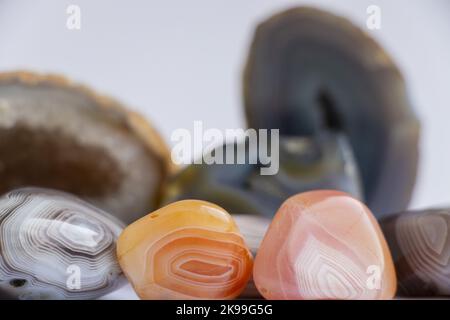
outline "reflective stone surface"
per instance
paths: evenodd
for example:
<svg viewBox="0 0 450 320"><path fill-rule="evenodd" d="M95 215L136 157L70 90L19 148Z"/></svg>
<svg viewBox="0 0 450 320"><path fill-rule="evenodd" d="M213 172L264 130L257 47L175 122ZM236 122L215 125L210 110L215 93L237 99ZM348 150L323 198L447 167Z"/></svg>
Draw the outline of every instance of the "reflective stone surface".
<svg viewBox="0 0 450 320"><path fill-rule="evenodd" d="M117 250L120 265L140 298L145 299L229 299L237 297L244 289L250 277L253 263L252 256L234 221L226 211L211 203L195 200L187 200L173 203L154 212L144 217L127 227L119 238Z"/></svg>
<svg viewBox="0 0 450 320"><path fill-rule="evenodd" d="M370 211L364 204L344 193L335 191L311 191L294 196L285 201L276 214L263 240L256 256L254 268L254 280L260 293L267 299L391 299L396 293L396 279L393 262L385 240L377 222Z"/></svg>
<svg viewBox="0 0 450 320"><path fill-rule="evenodd" d="M420 297L435 296L450 296L450 209L430 209L429 210L404 212L382 220L381 225L387 240L393 256L399 284L399 295Z"/></svg>
<svg viewBox="0 0 450 320"><path fill-rule="evenodd" d="M122 230L122 224L108 214L73 196L53 190L33 188L24 188L7 193L0 198L0 297L8 299L92 299L113 291L126 282L116 258L116 240Z"/></svg>

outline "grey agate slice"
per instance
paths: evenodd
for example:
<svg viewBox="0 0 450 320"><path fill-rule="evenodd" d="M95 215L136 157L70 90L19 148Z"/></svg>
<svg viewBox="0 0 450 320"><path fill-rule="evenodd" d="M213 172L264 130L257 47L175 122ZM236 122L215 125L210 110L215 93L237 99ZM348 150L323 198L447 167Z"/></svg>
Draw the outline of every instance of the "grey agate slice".
<svg viewBox="0 0 450 320"><path fill-rule="evenodd" d="M418 160L418 145L420 125L411 105L403 77L394 62L378 43L362 30L346 19L321 10L307 7L297 7L279 13L262 22L256 29L248 57L243 80L246 118L249 128L260 129L280 129L280 134L295 136L313 136L325 130L333 130L347 136L354 154L363 185L364 200L377 217L406 209L414 186Z"/></svg>
<svg viewBox="0 0 450 320"><path fill-rule="evenodd" d="M360 182L358 173L351 150L347 141L343 136L330 133L311 138L291 137L280 137L279 150L279 172L274 175L260 175L261 163L249 164L248 160L255 151L245 147L247 164L194 164L189 166L172 178L168 185L164 199L164 203L187 199L198 199L213 202L231 212L263 215L267 217L272 217L283 201L290 196L300 192L319 189L334 189L350 193L358 199L361 195ZM221 146L224 162L227 156L227 146ZM238 147L236 143L234 147L236 151Z"/></svg>
<svg viewBox="0 0 450 320"><path fill-rule="evenodd" d="M431 209L427 210L402 212L384 219L380 223L393 257L398 280L398 295L403 296L425 297L430 296L450 296L450 209Z"/></svg>
<svg viewBox="0 0 450 320"><path fill-rule="evenodd" d="M0 197L0 298L5 299L90 299L99 297L110 292L125 283L123 275L116 258L116 241L123 228L123 224L107 213L73 196L62 192L38 188L22 188L10 192Z"/></svg>

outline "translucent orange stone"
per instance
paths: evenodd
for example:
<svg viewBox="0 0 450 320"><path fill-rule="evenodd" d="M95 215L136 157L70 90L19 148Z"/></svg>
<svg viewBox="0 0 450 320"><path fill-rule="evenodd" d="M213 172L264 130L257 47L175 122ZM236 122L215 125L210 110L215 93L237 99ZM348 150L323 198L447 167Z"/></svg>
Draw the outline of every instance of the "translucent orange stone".
<svg viewBox="0 0 450 320"><path fill-rule="evenodd" d="M392 259L383 235L377 222L368 208L359 201L342 192L334 191L311 191L294 196L285 201L276 214L262 242L255 260L254 271L254 280L259 291L266 299L390 299L396 294L396 277Z"/></svg>
<svg viewBox="0 0 450 320"><path fill-rule="evenodd" d="M140 298L145 299L230 299L238 296L245 287L251 274L253 263L251 254L233 219L224 209L209 202L194 200L186 200L173 203L154 212L138 220L126 228L119 238L117 245L117 254L121 267Z"/></svg>

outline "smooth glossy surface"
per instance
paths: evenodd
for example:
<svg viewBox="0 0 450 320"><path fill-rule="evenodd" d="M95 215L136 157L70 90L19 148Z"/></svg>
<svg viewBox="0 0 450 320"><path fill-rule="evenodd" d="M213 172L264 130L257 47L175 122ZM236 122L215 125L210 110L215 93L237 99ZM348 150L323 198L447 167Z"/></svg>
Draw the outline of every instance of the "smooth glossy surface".
<svg viewBox="0 0 450 320"><path fill-rule="evenodd" d="M188 199L199 199L213 202L225 208L228 212L263 215L271 218L285 199L300 192L318 189L334 189L350 193L357 198L361 198L360 178L350 145L344 136L332 133L324 134L313 138L291 137L280 137L279 146L279 171L274 175L261 175L261 164L212 164L191 165L172 178L165 192L164 202L168 203L179 200ZM238 144L221 146L223 157L225 163L228 147L232 146L238 150L245 147L244 143ZM250 159L252 153L247 146L246 158Z"/></svg>
<svg viewBox="0 0 450 320"><path fill-rule="evenodd" d="M393 256L399 284L399 295L406 296L426 297L431 296L450 296L450 209L430 209L428 210L404 212L388 218L381 221L381 226L386 237Z"/></svg>
<svg viewBox="0 0 450 320"><path fill-rule="evenodd" d="M385 240L375 219L367 207L357 200L344 193L335 191L311 191L294 196L285 201L276 214L263 240L255 260L254 277L257 288L264 297L270 299L388 299L394 296L396 288L396 278L392 259Z"/></svg>
<svg viewBox="0 0 450 320"><path fill-rule="evenodd" d="M47 189L27 188L16 190L0 197L0 298L15 299L92 299L110 292L126 282L116 258L115 248L116 240L122 230L122 225L115 218L79 199L67 194Z"/></svg>
<svg viewBox="0 0 450 320"><path fill-rule="evenodd" d="M314 136L325 130L333 130L348 136L363 182L364 200L377 217L406 209L415 183L418 158L419 123L412 109L403 77L393 61L379 44L366 33L348 20L325 11L307 7L296 7L272 16L257 26L248 58L244 78L244 97L248 126L257 129L280 128L280 135L301 136Z"/></svg>
<svg viewBox="0 0 450 320"><path fill-rule="evenodd" d="M127 227L119 238L117 252L119 263L130 281L139 297L143 299L229 299L237 297L245 287L249 279L252 268L252 257L235 223L229 214L223 209L211 203L197 200L187 200L173 203L154 212L144 217Z"/></svg>

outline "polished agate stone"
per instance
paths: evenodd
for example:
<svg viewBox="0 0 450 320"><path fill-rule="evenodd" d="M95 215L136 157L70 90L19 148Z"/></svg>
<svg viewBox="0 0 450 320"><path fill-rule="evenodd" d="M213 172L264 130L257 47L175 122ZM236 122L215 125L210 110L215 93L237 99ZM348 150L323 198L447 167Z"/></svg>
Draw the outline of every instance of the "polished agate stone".
<svg viewBox="0 0 450 320"><path fill-rule="evenodd" d="M351 149L346 138L342 135L330 133L311 138L293 137L280 137L279 146L279 172L274 175L261 175L260 171L262 163L250 164L249 161L245 164L192 164L173 177L165 190L164 203L187 199L199 199L213 202L224 208L229 212L262 215L271 218L285 199L300 192L318 189L335 189L347 192L358 198L362 195L359 175ZM245 146L247 151L246 159L250 159L250 152L246 141L239 145L234 143L234 149L238 150ZM222 148L224 163L227 156L228 145L217 147Z"/></svg>
<svg viewBox="0 0 450 320"><path fill-rule="evenodd" d="M325 130L332 130L348 136L363 182L364 200L377 217L407 208L415 182L418 158L419 123L412 109L403 77L393 61L377 42L346 19L321 10L305 7L298 7L277 14L264 21L257 27L250 50L244 74L244 100L248 126L257 129L280 129L280 134L294 136L313 136Z"/></svg>
<svg viewBox="0 0 450 320"><path fill-rule="evenodd" d="M377 222L367 207L359 201L342 192L322 190L303 193L292 197L285 201L276 214L262 242L255 260L254 269L254 280L259 291L266 299L388 299L394 296L396 288L396 278L392 259L385 240Z"/></svg>
<svg viewBox="0 0 450 320"><path fill-rule="evenodd" d="M253 256L256 256L261 243L266 232L270 224L271 220L267 218L253 215L245 214L233 214L232 216L236 223L243 237ZM244 299L258 299L263 298L259 292L256 287L252 276L243 292L240 294L239 298Z"/></svg>
<svg viewBox="0 0 450 320"><path fill-rule="evenodd" d="M38 74L27 72L14 72L12 73L0 73L0 194L21 187L33 186L57 189L74 194L116 216L124 222L129 223L143 216L158 205L161 188L168 174L170 157L168 149L156 131L144 118L113 100L95 93L90 89L73 83L59 76Z"/></svg>
<svg viewBox="0 0 450 320"><path fill-rule="evenodd" d="M92 299L108 293L124 284L125 279L117 261L115 252L116 240L122 230L122 224L112 216L69 194L47 189L31 188L24 188L7 193L0 198L0 298L7 299Z"/></svg>
<svg viewBox="0 0 450 320"><path fill-rule="evenodd" d="M383 219L380 223L393 256L399 284L399 296L417 296L421 297L432 296L450 296L450 209L430 209L428 210L403 212L391 217Z"/></svg>
<svg viewBox="0 0 450 320"><path fill-rule="evenodd" d="M158 210L138 220L125 229L118 240L117 254L121 267L140 298L145 299L229 299L237 297L245 287L249 279L252 268L252 256L232 217L221 207L204 201L194 200L187 200L173 203Z"/></svg>

